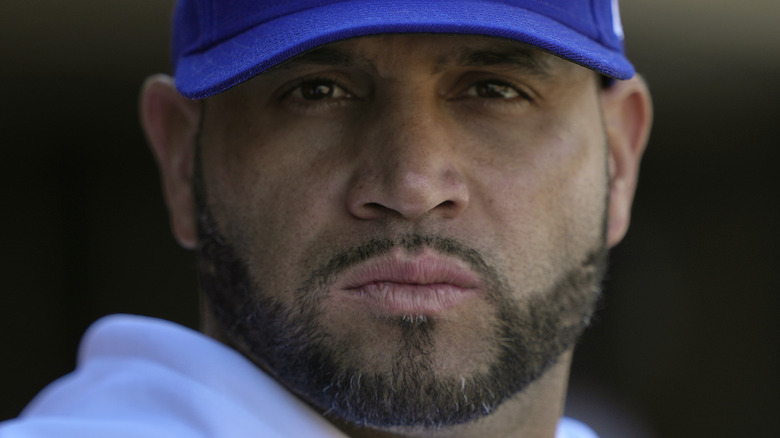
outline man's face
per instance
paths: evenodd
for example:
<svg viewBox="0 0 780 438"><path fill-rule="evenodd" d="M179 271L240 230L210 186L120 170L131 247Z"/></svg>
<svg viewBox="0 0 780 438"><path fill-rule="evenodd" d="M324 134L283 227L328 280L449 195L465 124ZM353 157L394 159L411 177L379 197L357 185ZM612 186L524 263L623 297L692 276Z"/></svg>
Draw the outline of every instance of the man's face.
<svg viewBox="0 0 780 438"><path fill-rule="evenodd" d="M543 374L574 341L589 317L603 269L608 176L607 155L595 76L591 71L526 46L486 37L400 35L349 39L309 53L206 101L196 168L202 285L210 308L225 339L319 409L355 423L377 426L432 426L469 421L488 413Z"/></svg>

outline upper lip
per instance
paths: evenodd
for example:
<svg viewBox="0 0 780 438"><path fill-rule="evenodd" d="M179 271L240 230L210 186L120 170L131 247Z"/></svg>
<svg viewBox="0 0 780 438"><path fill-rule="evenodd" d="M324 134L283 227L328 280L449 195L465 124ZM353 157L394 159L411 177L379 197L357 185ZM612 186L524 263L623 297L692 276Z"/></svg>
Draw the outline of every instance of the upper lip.
<svg viewBox="0 0 780 438"><path fill-rule="evenodd" d="M426 249L412 254L407 254L399 250L395 250L388 254L372 259L346 271L341 276L336 285L338 289L355 290L371 284L382 283L395 283L421 285L445 284L464 289L475 289L481 287L481 282L478 277L468 266L465 262L455 258L441 255L431 250Z"/></svg>

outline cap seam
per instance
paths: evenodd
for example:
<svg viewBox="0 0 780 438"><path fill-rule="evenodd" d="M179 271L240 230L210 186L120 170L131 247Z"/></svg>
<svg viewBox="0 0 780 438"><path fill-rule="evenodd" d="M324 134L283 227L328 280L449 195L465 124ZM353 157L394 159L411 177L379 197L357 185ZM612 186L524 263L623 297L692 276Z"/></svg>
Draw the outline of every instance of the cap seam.
<svg viewBox="0 0 780 438"><path fill-rule="evenodd" d="M601 27L601 23L599 19L599 15L596 10L597 7L596 2L599 0L590 0L590 12L594 25L597 35L598 41L602 42L602 44L607 45L607 38L603 33Z"/></svg>

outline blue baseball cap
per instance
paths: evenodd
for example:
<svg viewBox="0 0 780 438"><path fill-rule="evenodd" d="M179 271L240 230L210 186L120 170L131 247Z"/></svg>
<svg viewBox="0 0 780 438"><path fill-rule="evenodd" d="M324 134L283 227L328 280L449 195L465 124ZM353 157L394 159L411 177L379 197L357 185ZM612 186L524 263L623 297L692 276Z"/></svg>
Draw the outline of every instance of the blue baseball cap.
<svg viewBox="0 0 780 438"><path fill-rule="evenodd" d="M324 44L360 36L393 33L427 33L480 35L510 39L531 45L616 79L628 79L634 75L634 68L625 55L617 0L179 0L174 13L172 58L175 71L175 83L180 93L189 98L200 99L215 95L299 54Z"/></svg>

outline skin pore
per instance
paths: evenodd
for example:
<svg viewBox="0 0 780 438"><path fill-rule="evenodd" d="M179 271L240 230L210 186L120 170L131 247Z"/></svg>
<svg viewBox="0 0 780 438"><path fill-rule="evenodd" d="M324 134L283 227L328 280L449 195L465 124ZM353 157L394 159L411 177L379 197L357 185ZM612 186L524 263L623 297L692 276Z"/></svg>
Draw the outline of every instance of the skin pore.
<svg viewBox="0 0 780 438"><path fill-rule="evenodd" d="M593 72L524 45L480 36L390 35L339 42L311 52L202 103L180 102L157 85L157 105L169 96L184 117L168 117L167 149L155 148L163 173L175 234L184 246L197 247L205 307L205 332L236 348L352 436L553 436L561 411L572 346L590 318L608 251L624 234L639 159L650 120L645 88L601 90ZM625 114L626 95L647 113L627 122L614 114ZM147 127L159 122L149 113Z"/></svg>

